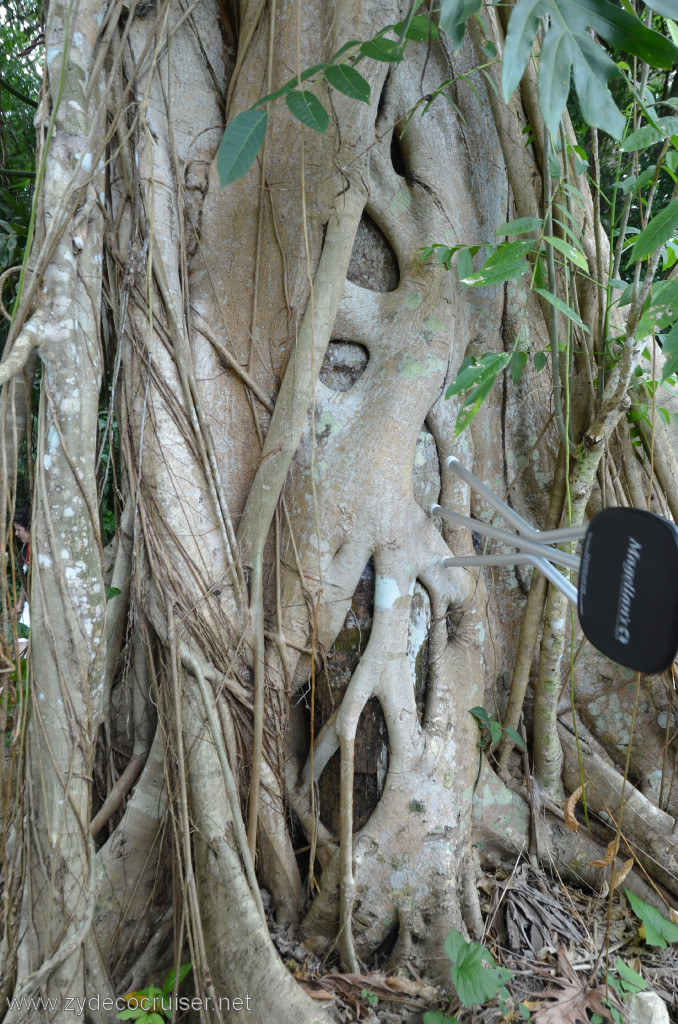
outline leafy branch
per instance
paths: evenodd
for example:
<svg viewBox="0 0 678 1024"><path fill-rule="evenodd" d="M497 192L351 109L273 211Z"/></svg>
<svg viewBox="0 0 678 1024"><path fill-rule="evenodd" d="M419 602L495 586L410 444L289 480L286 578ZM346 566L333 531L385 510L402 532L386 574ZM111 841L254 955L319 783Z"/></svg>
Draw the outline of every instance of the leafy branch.
<svg viewBox="0 0 678 1024"><path fill-rule="evenodd" d="M244 176L252 165L263 143L267 128L269 106L283 97L290 113L304 125L324 135L329 125L329 113L311 89L323 80L332 88L350 98L370 104L371 88L369 82L355 67L366 58L385 63L397 63L402 61L408 41L425 41L439 37L438 27L428 16L415 14L423 0L415 0L407 18L397 24L385 26L368 41L347 41L328 62L319 64L305 70L271 93L263 97L252 107L238 114L228 125L221 140L217 155L217 167L222 188ZM388 38L388 32L393 32L398 38ZM307 88L301 89L301 83L308 83Z"/></svg>

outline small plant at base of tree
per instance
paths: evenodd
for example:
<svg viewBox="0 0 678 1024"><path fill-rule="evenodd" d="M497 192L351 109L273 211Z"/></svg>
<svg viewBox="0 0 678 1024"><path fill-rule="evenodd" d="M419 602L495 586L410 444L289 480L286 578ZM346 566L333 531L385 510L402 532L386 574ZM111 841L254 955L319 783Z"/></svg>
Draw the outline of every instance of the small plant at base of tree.
<svg viewBox="0 0 678 1024"><path fill-rule="evenodd" d="M129 993L125 998L129 1008L116 1014L119 1020L132 1020L139 1024L164 1024L165 1020L173 1020L172 995L192 969L192 963L180 965L178 976L176 969L170 970L161 989L156 986L150 985L145 989Z"/></svg>
<svg viewBox="0 0 678 1024"><path fill-rule="evenodd" d="M445 942L444 949L450 960L451 979L456 993L463 1006L470 1008L481 1006L498 997L502 1014L506 1015L508 1009L509 991L505 985L515 977L510 970L496 966L494 958L487 948L479 943L467 940L456 929L451 929ZM423 1024L459 1024L457 1017L447 1015L439 1010L430 1010L423 1015ZM519 1009L523 1020L529 1016L529 1010L521 1002Z"/></svg>
<svg viewBox="0 0 678 1024"><path fill-rule="evenodd" d="M371 1008L377 1005L379 1001L378 997L373 991L363 988L361 992L361 997Z"/></svg>
<svg viewBox="0 0 678 1024"><path fill-rule="evenodd" d="M500 742L502 734L506 734L516 746L524 750L527 744L516 730L510 726L504 726L496 719L491 719L487 711L481 706L476 706L468 712L477 720L481 733L481 737L478 744L479 750L483 750Z"/></svg>

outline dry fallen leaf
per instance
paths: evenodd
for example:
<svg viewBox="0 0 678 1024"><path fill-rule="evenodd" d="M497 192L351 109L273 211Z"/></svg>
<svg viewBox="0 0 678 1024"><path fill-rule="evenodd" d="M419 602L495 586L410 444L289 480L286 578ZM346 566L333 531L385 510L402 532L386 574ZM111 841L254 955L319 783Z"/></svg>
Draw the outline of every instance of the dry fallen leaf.
<svg viewBox="0 0 678 1024"><path fill-rule="evenodd" d="M612 892L614 891L616 887L624 881L633 867L634 862L634 858L629 858L623 865L621 869L613 873L610 887Z"/></svg>
<svg viewBox="0 0 678 1024"><path fill-rule="evenodd" d="M608 844L606 855L602 858L586 862L587 866L592 866L596 868L603 868L613 863L618 851L619 839L617 837Z"/></svg>
<svg viewBox="0 0 678 1024"><path fill-rule="evenodd" d="M581 785L566 799L564 806L564 820L567 827L574 832L578 832L579 824L575 816L574 811L576 804L582 795L582 787Z"/></svg>
<svg viewBox="0 0 678 1024"><path fill-rule="evenodd" d="M299 983L312 998L322 999L321 991L336 994L345 999L361 994L365 990L377 997L380 1001L399 1003L420 1009L422 1002L431 1003L438 997L438 990L423 983L402 978L390 977L375 973L367 974L348 974L329 974L315 980L295 975Z"/></svg>
<svg viewBox="0 0 678 1024"><path fill-rule="evenodd" d="M406 995L422 999L427 1002L432 1002L436 1000L439 994L436 988L421 981L414 980L399 976L390 976L385 979L386 985L395 992Z"/></svg>
<svg viewBox="0 0 678 1024"><path fill-rule="evenodd" d="M297 981L308 996L312 999L319 1001L334 1001L335 995L319 987L317 983L307 978L298 978Z"/></svg>
<svg viewBox="0 0 678 1024"><path fill-rule="evenodd" d="M612 1021L611 1010L602 1002L605 998L622 1013L622 1005L611 990L606 994L603 984L587 990L568 959L565 947L558 949L558 961L559 975L554 980L558 985L545 992L545 1000L534 1018L534 1024L591 1024L588 1011L599 1014L604 1020Z"/></svg>

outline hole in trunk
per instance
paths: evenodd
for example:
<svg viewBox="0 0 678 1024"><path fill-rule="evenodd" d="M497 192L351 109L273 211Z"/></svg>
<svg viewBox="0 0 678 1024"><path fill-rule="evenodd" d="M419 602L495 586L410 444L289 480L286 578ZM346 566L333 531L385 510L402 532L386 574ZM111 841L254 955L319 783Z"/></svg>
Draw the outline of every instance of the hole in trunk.
<svg viewBox="0 0 678 1024"><path fill-rule="evenodd" d="M369 358L367 350L364 346L351 342L340 342L332 341L328 346L319 374L321 382L331 390L344 392L350 390L365 371Z"/></svg>
<svg viewBox="0 0 678 1024"><path fill-rule="evenodd" d="M353 831L357 832L366 824L377 805L383 791L384 783L388 770L388 733L385 719L378 698L371 698L365 705L357 726L354 753L353 826ZM337 837L340 832L340 752L336 751L327 765L319 782L320 806L320 817L323 824Z"/></svg>
<svg viewBox="0 0 678 1024"><path fill-rule="evenodd" d="M390 151L390 155L393 168L398 175L404 177L406 174L406 165L397 130L394 130L391 140Z"/></svg>
<svg viewBox="0 0 678 1024"><path fill-rule="evenodd" d="M399 269L395 254L385 235L373 220L364 212L358 227L350 260L347 276L348 280L369 290L381 292L395 291L399 283Z"/></svg>
<svg viewBox="0 0 678 1024"><path fill-rule="evenodd" d="M423 718L426 706L429 660L429 638L431 622L431 602L427 591L417 580L412 598L408 636L408 655L418 717L420 722Z"/></svg>
<svg viewBox="0 0 678 1024"><path fill-rule="evenodd" d="M369 559L354 593L350 609L327 657L326 668L319 675L316 688L316 721L318 730L340 702L369 640L372 624L374 601L375 573L373 560ZM378 700L373 698L367 702L358 722L355 744L353 812L354 818L354 830L359 830L366 822L376 806L381 795L388 768L388 736L386 723ZM318 782L321 820L334 836L340 832L340 755L338 750L327 765Z"/></svg>

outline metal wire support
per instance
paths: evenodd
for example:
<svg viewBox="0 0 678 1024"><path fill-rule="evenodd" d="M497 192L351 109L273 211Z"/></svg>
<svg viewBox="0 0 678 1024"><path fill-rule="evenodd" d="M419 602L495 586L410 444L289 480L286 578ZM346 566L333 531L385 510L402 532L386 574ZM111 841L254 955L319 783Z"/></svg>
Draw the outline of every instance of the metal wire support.
<svg viewBox="0 0 678 1024"><path fill-rule="evenodd" d="M452 456L447 459L448 466L509 523L517 529L514 533L458 513L435 504L431 506L430 512L457 526L468 529L516 548L516 554L504 554L492 553L484 555L452 556L443 558L442 563L444 567L463 566L500 566L530 564L539 570L572 604L577 605L577 589L555 568L554 563L576 571L580 568L580 557L549 546L572 540L579 540L585 536L587 527L581 526L545 531L536 529L462 465L456 457Z"/></svg>

